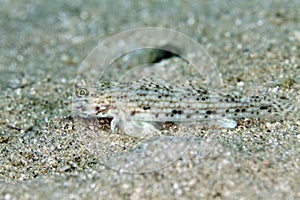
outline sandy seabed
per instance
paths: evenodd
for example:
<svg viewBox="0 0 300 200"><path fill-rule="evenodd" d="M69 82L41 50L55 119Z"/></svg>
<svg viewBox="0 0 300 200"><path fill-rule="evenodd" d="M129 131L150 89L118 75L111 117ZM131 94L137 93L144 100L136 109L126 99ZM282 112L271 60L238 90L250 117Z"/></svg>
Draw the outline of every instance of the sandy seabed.
<svg viewBox="0 0 300 200"><path fill-rule="evenodd" d="M134 1L118 3L92 0L88 2L67 0L63 2L59 1L0 1L0 42L1 46L0 63L0 108L0 199L176 199L300 199L300 139L299 118L277 120L261 119L242 119L238 121L238 128L231 130L223 129L215 131L205 128L190 129L172 124L168 126L154 138L135 138L120 134L110 134L109 119L97 120L95 126L72 115L71 99L78 69L81 63L93 48L101 41L120 32L135 28L153 26L169 28L187 34L204 48L215 62L223 78L224 84L248 94L253 88L258 91L268 91L285 96L299 103L300 47L300 20L299 1L210 1L162 1L154 3L143 1ZM186 65L175 57L159 61L156 65ZM117 51L118 47L107 48L107 53ZM183 136L178 136L179 130L184 130ZM149 156L144 153L145 149L150 152Z"/></svg>

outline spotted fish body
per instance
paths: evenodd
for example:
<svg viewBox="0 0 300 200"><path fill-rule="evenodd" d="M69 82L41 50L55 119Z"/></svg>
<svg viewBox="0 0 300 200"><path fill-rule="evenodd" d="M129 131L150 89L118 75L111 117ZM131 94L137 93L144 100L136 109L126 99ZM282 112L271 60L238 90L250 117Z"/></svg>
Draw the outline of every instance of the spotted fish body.
<svg viewBox="0 0 300 200"><path fill-rule="evenodd" d="M281 100L277 100L264 96L263 97L257 96L244 97L226 94L209 89L201 85L196 85L191 83L187 83L182 85L170 85L160 80L146 79L142 79L134 82L120 82L116 83L110 82L101 82L89 87L84 80L75 85L75 96L73 100L73 106L75 110L79 112L79 115L87 117L106 117L113 118L111 125L112 132L118 127L129 135L141 135L140 132L149 132L157 130L153 124L154 122L215 122L222 127L229 128L234 128L238 124L232 119L260 117L271 115L278 115L285 116L295 111L294 105L287 101Z"/></svg>

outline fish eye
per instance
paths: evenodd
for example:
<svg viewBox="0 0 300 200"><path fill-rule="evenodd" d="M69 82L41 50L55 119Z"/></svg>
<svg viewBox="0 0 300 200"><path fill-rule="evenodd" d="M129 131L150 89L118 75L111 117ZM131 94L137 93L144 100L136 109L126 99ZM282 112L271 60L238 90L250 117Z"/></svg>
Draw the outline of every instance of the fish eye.
<svg viewBox="0 0 300 200"><path fill-rule="evenodd" d="M78 88L76 95L78 95L76 96L80 98L83 97L88 96L89 93L87 89L85 88L81 88L79 90Z"/></svg>

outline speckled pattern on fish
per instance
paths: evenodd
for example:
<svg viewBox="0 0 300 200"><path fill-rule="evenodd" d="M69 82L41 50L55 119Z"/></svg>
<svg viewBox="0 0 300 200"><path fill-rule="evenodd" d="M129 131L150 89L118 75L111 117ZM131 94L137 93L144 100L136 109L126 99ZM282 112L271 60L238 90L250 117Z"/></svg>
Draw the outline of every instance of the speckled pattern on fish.
<svg viewBox="0 0 300 200"><path fill-rule="evenodd" d="M276 99L265 96L255 96L243 97L236 95L225 94L221 92L210 89L199 84L193 84L189 82L181 85L171 85L161 80L147 79L142 79L134 82L100 82L89 87L86 81L82 80L75 85L75 95L73 101L73 107L80 116L87 117L113 118L111 126L112 133L118 128L129 135L137 136L156 131L155 123L167 122L200 122L207 123L219 126L223 128L235 128L237 124L234 119L241 118L249 118L262 117L274 115L285 117L291 113L295 113L296 109L295 105L289 101L283 98Z"/></svg>

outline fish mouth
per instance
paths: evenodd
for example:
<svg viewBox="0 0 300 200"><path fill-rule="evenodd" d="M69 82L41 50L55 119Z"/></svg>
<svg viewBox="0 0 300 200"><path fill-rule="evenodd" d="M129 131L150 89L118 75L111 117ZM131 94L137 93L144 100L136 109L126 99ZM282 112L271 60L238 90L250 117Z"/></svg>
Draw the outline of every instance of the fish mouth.
<svg viewBox="0 0 300 200"><path fill-rule="evenodd" d="M86 111L86 108L84 106L80 105L73 107L77 110L82 111Z"/></svg>
<svg viewBox="0 0 300 200"><path fill-rule="evenodd" d="M79 104L88 103L88 99L85 99L73 98L73 101L72 99L73 104Z"/></svg>

